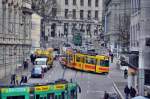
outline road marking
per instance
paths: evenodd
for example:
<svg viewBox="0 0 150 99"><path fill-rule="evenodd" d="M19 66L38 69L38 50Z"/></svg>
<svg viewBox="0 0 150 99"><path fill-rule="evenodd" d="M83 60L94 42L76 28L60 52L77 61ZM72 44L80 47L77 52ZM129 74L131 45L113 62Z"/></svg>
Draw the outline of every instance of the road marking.
<svg viewBox="0 0 150 99"><path fill-rule="evenodd" d="M88 82L88 90L90 87L90 80L89 75L90 77L89 73L87 74L88 78L87 76Z"/></svg>
<svg viewBox="0 0 150 99"><path fill-rule="evenodd" d="M87 93L103 93L104 95L104 91L98 90L87 90ZM111 94L111 93L115 93L114 92L110 91L107 92Z"/></svg>
<svg viewBox="0 0 150 99"><path fill-rule="evenodd" d="M114 87L113 87L116 93L118 93L121 99L124 99L123 95L122 95L117 86L111 77L109 75L107 76L112 82Z"/></svg>

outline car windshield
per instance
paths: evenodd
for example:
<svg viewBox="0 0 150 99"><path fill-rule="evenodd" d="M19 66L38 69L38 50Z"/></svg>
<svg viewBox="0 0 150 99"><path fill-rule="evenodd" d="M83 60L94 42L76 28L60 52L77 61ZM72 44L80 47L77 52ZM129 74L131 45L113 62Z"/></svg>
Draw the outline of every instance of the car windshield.
<svg viewBox="0 0 150 99"><path fill-rule="evenodd" d="M33 69L34 73L41 73L41 68L35 68Z"/></svg>
<svg viewBox="0 0 150 99"><path fill-rule="evenodd" d="M44 61L36 61L36 63L34 64L39 65L46 65L46 62Z"/></svg>

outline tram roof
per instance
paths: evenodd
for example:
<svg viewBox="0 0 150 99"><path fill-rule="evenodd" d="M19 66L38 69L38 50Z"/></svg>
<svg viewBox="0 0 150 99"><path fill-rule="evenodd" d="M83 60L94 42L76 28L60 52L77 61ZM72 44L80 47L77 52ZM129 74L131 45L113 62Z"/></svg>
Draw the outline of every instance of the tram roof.
<svg viewBox="0 0 150 99"><path fill-rule="evenodd" d="M59 79L53 82L43 83L34 83L30 84L28 83L23 85L19 85L15 86L17 85L7 84L0 84L0 88L15 88L28 87L40 86L51 85L60 84L64 84L71 83L64 79Z"/></svg>

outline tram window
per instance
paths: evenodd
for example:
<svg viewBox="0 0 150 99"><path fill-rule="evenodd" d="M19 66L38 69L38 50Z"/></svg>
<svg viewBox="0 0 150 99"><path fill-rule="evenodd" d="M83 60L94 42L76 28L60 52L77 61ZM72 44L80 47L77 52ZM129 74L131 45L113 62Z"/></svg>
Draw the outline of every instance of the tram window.
<svg viewBox="0 0 150 99"><path fill-rule="evenodd" d="M46 97L42 98L45 99L46 99Z"/></svg>
<svg viewBox="0 0 150 99"><path fill-rule="evenodd" d="M50 94L48 94L48 98L46 99L54 99L54 94L52 93Z"/></svg>
<svg viewBox="0 0 150 99"><path fill-rule="evenodd" d="M76 95L76 91L75 90L71 90L71 92L70 99L75 99Z"/></svg>
<svg viewBox="0 0 150 99"><path fill-rule="evenodd" d="M72 61L73 59L73 57L71 56L69 56L69 61Z"/></svg>
<svg viewBox="0 0 150 99"><path fill-rule="evenodd" d="M36 99L40 99L39 95L36 95Z"/></svg>
<svg viewBox="0 0 150 99"><path fill-rule="evenodd" d="M60 94L58 98L58 99L62 99Z"/></svg>
<svg viewBox="0 0 150 99"><path fill-rule="evenodd" d="M6 98L8 99L25 99L25 96L10 96L8 97Z"/></svg>
<svg viewBox="0 0 150 99"><path fill-rule="evenodd" d="M62 92L62 99L65 99L65 94L66 93Z"/></svg>
<svg viewBox="0 0 150 99"><path fill-rule="evenodd" d="M94 64L95 66L96 62L96 59L92 58L88 58L87 56L86 61L86 63L90 64Z"/></svg>
<svg viewBox="0 0 150 99"><path fill-rule="evenodd" d="M30 96L30 99L34 99L34 95L32 93Z"/></svg>
<svg viewBox="0 0 150 99"><path fill-rule="evenodd" d="M99 64L101 66L108 67L109 65L109 61L107 60L101 60Z"/></svg>
<svg viewBox="0 0 150 99"><path fill-rule="evenodd" d="M84 57L81 57L81 62L84 63Z"/></svg>
<svg viewBox="0 0 150 99"><path fill-rule="evenodd" d="M80 57L76 56L76 61L79 62L80 62Z"/></svg>

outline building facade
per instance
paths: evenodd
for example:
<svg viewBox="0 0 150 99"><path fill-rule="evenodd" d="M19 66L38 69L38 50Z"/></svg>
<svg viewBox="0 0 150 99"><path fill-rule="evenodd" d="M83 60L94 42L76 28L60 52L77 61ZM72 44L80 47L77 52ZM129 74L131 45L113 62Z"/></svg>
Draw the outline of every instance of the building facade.
<svg viewBox="0 0 150 99"><path fill-rule="evenodd" d="M147 93L148 91L150 97L150 84L149 80L150 76L150 60L149 62L150 54L150 32L149 34L150 28L149 30L150 22L150 13L149 15L150 9L150 1L146 0L131 0L131 9L132 7L131 13L131 17L130 34L130 50L137 53L138 54L134 54L134 60L139 60L137 61L139 65L137 66L138 70L136 74L138 74L135 76L138 76L137 83L134 82L134 79L130 80L132 81L132 84L136 84L139 90L138 90L140 95L145 96L143 95L148 95L148 94L144 94L145 92Z"/></svg>
<svg viewBox="0 0 150 99"><path fill-rule="evenodd" d="M130 24L130 8L129 10L130 4L130 0L103 0L103 21L104 19L103 23L105 28L104 31L104 37L105 43L106 43L108 48L113 52L117 54L120 52L125 51L127 51L129 46L129 40Z"/></svg>
<svg viewBox="0 0 150 99"><path fill-rule="evenodd" d="M49 22L44 23L45 25L45 35L47 38L47 42L49 42L49 46L52 46L52 40L56 38L65 38L65 40L71 41L73 36L76 31L80 31L84 37L94 37L98 35L99 33L99 26L101 25L102 11L102 0L56 0L56 6L52 8L51 13L51 18Z"/></svg>
<svg viewBox="0 0 150 99"><path fill-rule="evenodd" d="M13 73L18 66L22 65L23 60L26 58L29 52L31 44L31 16L32 12L30 8L31 8L31 2L28 0L0 0L0 8L1 6L0 13L0 69L1 75L0 73L0 78L2 78L10 74L11 73Z"/></svg>

